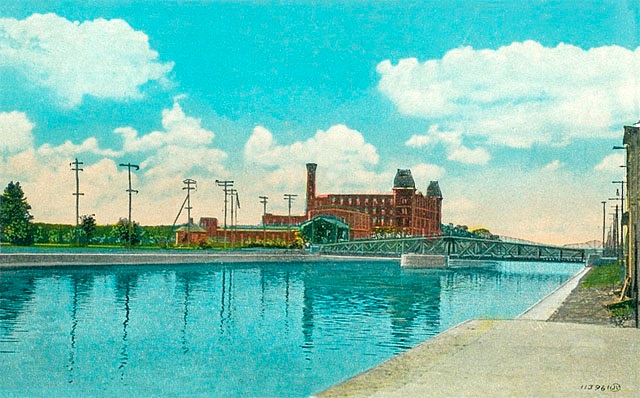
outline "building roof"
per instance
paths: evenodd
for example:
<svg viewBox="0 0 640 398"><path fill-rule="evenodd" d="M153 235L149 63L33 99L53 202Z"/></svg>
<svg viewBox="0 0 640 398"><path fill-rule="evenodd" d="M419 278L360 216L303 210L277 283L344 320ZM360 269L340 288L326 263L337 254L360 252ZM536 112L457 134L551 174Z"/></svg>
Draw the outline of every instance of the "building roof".
<svg viewBox="0 0 640 398"><path fill-rule="evenodd" d="M184 224L180 226L181 227L175 229L175 232L207 232L207 230L193 223L187 223L189 224Z"/></svg>
<svg viewBox="0 0 640 398"><path fill-rule="evenodd" d="M349 225L339 218L334 216L328 215L318 215L307 221L299 225L302 230L312 223L323 222L338 226L340 228L350 229Z"/></svg>
<svg viewBox="0 0 640 398"><path fill-rule="evenodd" d="M397 169L396 175L394 179L393 188L411 188L415 189L415 182L413 178L409 169Z"/></svg>
<svg viewBox="0 0 640 398"><path fill-rule="evenodd" d="M427 196L435 196L441 198L442 198L442 194L440 189L439 186L438 181L431 181L427 189Z"/></svg>

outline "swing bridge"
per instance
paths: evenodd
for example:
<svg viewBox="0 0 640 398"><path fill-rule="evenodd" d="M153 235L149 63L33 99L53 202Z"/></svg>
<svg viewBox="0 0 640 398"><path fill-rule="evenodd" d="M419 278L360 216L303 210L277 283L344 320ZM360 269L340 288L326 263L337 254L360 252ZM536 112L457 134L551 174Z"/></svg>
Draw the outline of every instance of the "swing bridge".
<svg viewBox="0 0 640 398"><path fill-rule="evenodd" d="M453 260L480 260L513 261L568 262L586 262L587 256L585 249L563 247L529 243L509 242L500 240L450 236L435 236L433 237L418 237L357 240L318 245L318 253L325 255L354 256L374 256L399 257L403 254L443 255Z"/></svg>

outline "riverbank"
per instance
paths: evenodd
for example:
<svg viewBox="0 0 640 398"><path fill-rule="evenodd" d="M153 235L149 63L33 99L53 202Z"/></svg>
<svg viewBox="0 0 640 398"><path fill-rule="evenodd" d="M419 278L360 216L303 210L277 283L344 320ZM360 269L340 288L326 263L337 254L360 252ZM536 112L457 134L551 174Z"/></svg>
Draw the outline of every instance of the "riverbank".
<svg viewBox="0 0 640 398"><path fill-rule="evenodd" d="M102 252L49 252L15 253L0 253L0 267L71 266L114 265L140 265L163 264L209 264L249 262L258 260L264 262L282 262L308 260L319 257L300 250L266 250L264 251L240 251L236 252L230 251L226 252L208 251L139 251L106 253Z"/></svg>
<svg viewBox="0 0 640 398"><path fill-rule="evenodd" d="M554 322L560 322L610 326L635 327L635 320L630 315L620 319L614 318L606 305L619 300L619 293L615 288L620 287L614 284L594 285L584 283L594 269L592 269L580 279L578 285L552 314L547 321Z"/></svg>
<svg viewBox="0 0 640 398"><path fill-rule="evenodd" d="M346 397L464 396L485 397L503 396L524 397L538 396L553 397L578 397L604 393L614 393L618 396L640 396L640 329L633 328L635 321L629 318L616 321L605 305L617 300L615 285L594 286L584 283L592 269L580 273L576 280L571 280L515 320L473 320L462 323L415 348L345 382L320 393L319 397Z"/></svg>

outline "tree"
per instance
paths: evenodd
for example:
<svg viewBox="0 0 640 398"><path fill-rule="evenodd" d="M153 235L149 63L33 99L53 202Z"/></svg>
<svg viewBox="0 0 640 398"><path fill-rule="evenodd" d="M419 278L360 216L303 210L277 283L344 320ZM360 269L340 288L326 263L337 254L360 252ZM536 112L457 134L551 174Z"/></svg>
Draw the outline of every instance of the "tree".
<svg viewBox="0 0 640 398"><path fill-rule="evenodd" d="M12 180L5 189L0 199L0 230L2 239L16 245L26 246L33 244L33 228L31 222L33 217L28 211L32 209L28 203L21 186L19 182L14 183Z"/></svg>
<svg viewBox="0 0 640 398"><path fill-rule="evenodd" d="M142 230L138 223L134 222L131 228L131 236L129 236L129 221L125 218L120 218L118 223L114 225L111 233L116 239L120 243L122 243L128 246L133 246L139 244L141 241L142 234Z"/></svg>
<svg viewBox="0 0 640 398"><path fill-rule="evenodd" d="M82 232L81 237L81 242L83 246L88 245L91 241L95 233L96 227L95 215L85 215L81 216L81 222L79 227L81 232Z"/></svg>

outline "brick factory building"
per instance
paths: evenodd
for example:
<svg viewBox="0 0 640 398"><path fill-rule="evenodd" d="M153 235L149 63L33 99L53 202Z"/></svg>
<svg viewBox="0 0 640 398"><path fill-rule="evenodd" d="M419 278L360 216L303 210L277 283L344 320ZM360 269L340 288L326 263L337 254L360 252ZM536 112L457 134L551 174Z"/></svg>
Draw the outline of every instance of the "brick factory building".
<svg viewBox="0 0 640 398"><path fill-rule="evenodd" d="M304 215L293 215L263 214L261 226L228 227L226 231L219 226L216 218L204 217L200 219L199 226L206 230L206 237L217 239L223 239L230 242L239 242L281 239L292 243L299 225L318 216L335 217L349 225L349 239L367 239L378 233L397 233L410 236L426 236L441 235L442 194L437 181L431 181L425 194L417 190L415 182L410 170L398 169L394 179L391 193L375 194L362 193L358 194L316 194L316 164L310 162L306 167L307 173L306 196L306 210Z"/></svg>
<svg viewBox="0 0 640 398"><path fill-rule="evenodd" d="M350 227L350 239L358 239L369 238L376 232L395 232L413 236L441 235L442 194L437 181L431 181L427 189L426 195L417 190L413 177L410 170L399 169L394 179L392 193L376 194L316 194L316 173L317 165L313 163L307 164L306 212L304 216L291 216L290 220L293 226L317 216L334 216L346 222ZM286 215L266 214L263 218L263 225L283 225L288 224L290 218Z"/></svg>
<svg viewBox="0 0 640 398"><path fill-rule="evenodd" d="M377 231L386 231L397 232L413 236L439 235L441 231L442 194L437 181L431 181L427 189L426 195L417 190L413 177L410 170L398 169L393 182L392 193L380 194L316 194L316 164L310 162L307 166L307 217L311 218L317 215L331 215L344 220L351 228L351 235L352 239L367 238Z"/></svg>

